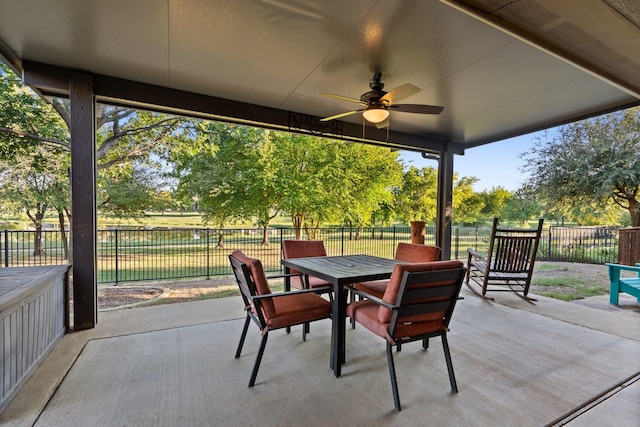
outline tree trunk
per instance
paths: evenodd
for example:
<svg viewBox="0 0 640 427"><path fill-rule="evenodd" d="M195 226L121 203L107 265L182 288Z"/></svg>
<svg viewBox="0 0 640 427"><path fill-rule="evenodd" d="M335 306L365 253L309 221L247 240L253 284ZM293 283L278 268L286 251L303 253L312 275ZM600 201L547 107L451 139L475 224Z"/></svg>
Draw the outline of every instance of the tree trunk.
<svg viewBox="0 0 640 427"><path fill-rule="evenodd" d="M629 199L629 208L628 208L630 215L631 219L631 223L633 227L640 227L640 214L638 211L639 206L637 201L633 199Z"/></svg>
<svg viewBox="0 0 640 427"><path fill-rule="evenodd" d="M68 240L66 232L65 225L64 212L60 209L58 209L58 216L60 231L60 235L63 247L64 258L69 261L68 246Z"/></svg>
<svg viewBox="0 0 640 427"><path fill-rule="evenodd" d="M216 247L217 248L224 248L224 233L222 228L220 228L219 231L218 237L218 241Z"/></svg>
<svg viewBox="0 0 640 427"><path fill-rule="evenodd" d="M264 225L262 228L262 232L263 236L262 243L263 246L269 246L270 242L269 243L268 230L268 225Z"/></svg>
<svg viewBox="0 0 640 427"><path fill-rule="evenodd" d="M303 220L303 215L295 214L294 213L291 217L292 222L294 229L295 235L295 239L297 240L301 240L301 228Z"/></svg>
<svg viewBox="0 0 640 427"><path fill-rule="evenodd" d="M45 253L42 247L42 222L44 218L44 213L40 209L33 217L27 210L27 215L31 218L35 228L33 247L33 257L45 256Z"/></svg>
<svg viewBox="0 0 640 427"><path fill-rule="evenodd" d="M68 219L70 231L71 230L73 229L72 215L67 206L66 208L65 206L64 211ZM68 245L68 242L67 245L67 260L72 263L73 257L73 247Z"/></svg>
<svg viewBox="0 0 640 427"><path fill-rule="evenodd" d="M43 256L45 255L45 251L42 247L42 224L37 224L36 227L34 235L34 245L33 256L36 257Z"/></svg>

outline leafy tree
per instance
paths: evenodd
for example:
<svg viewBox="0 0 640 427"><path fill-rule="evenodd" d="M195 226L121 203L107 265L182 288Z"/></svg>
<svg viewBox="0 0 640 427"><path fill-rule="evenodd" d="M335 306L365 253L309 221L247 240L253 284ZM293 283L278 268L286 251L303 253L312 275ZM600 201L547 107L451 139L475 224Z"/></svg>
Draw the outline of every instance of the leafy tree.
<svg viewBox="0 0 640 427"><path fill-rule="evenodd" d="M150 153L158 159L169 151L172 146L188 137L188 127L193 123L185 118L100 104L97 107L97 146L96 157L99 174L98 185L99 206L104 211L110 211L120 215L140 215L149 204L139 202L150 198L161 182L152 182L149 170L160 167L157 161L150 161ZM43 146L49 149L70 151L70 137L69 133L70 113L68 100L54 97L48 104L27 87L22 85L20 80L8 67L0 63L0 159L14 164L20 156L26 156ZM123 188L136 188L136 197L124 197ZM69 196L62 211L68 212ZM64 179L68 179L68 174L60 174ZM101 172L110 169L104 177Z"/></svg>
<svg viewBox="0 0 640 427"><path fill-rule="evenodd" d="M606 200L611 199L615 203L628 211L633 226L640 226L640 109L634 108L628 110L574 123L560 128L555 136L540 143L523 156L527 162L523 170L529 172L536 190L542 194L545 199L559 202L564 200L575 205L588 205L595 201L602 206L606 205Z"/></svg>
<svg viewBox="0 0 640 427"><path fill-rule="evenodd" d="M307 236L313 238L314 230L321 224L337 217L340 205L336 203L336 194L345 184L341 177L344 172L338 162L338 150L345 145L337 141L287 133L273 133L272 138L275 150L271 159L275 168L273 176L275 187L281 196L280 209L290 216L297 238L301 238L301 230L306 230Z"/></svg>
<svg viewBox="0 0 640 427"><path fill-rule="evenodd" d="M524 186L514 192L512 196L505 204L502 217L507 221L526 224L531 218L540 217L543 211L543 208L539 201L535 190L530 186Z"/></svg>
<svg viewBox="0 0 640 427"><path fill-rule="evenodd" d="M187 146L175 151L173 156L180 182L178 188L182 197L197 196L206 222L214 222L219 227L235 219L255 220L263 230L263 243L268 244L266 230L273 217L281 212L291 216L297 238L305 230L308 238L313 238L318 226L327 221L346 221L356 226L368 223L379 204L391 199L390 186L398 183L400 168L396 161L397 154L383 149L306 136L217 123L202 124L197 147Z"/></svg>
<svg viewBox="0 0 640 427"><path fill-rule="evenodd" d="M437 193L437 169L430 167L424 167L419 169L411 165L404 173L401 187L396 188L395 199L395 207L396 217L404 223L411 221L424 221L428 223L435 221L437 205L436 201Z"/></svg>
<svg viewBox="0 0 640 427"><path fill-rule="evenodd" d="M327 186L333 200L333 205L338 212L337 219L350 226L350 239L358 239L360 227L370 225L374 222L374 213L379 211L381 207L389 206L393 199L392 188L396 187L401 184L403 170L402 164L397 161L398 153L387 149L360 144L346 144L338 143L336 164L331 168L335 182L327 182ZM353 233L354 227L356 231L355 237Z"/></svg>
<svg viewBox="0 0 640 427"><path fill-rule="evenodd" d="M68 133L65 124L51 106L35 95L31 89L22 85L18 77L5 65L0 62L0 160L3 178L0 184L0 200L12 200L13 212L17 209L25 213L30 219L36 231L34 235L34 256L42 255L41 235L44 218L48 209L58 210L62 239L66 242L64 219L64 212L68 212L68 174L69 158L64 153L68 139ZM8 203L3 201L4 210L9 209Z"/></svg>
<svg viewBox="0 0 640 427"><path fill-rule="evenodd" d="M499 186L491 188L488 192L487 190L482 191L479 195L483 202L484 206L482 209L482 215L488 218L501 217L506 206L512 197L512 192L502 187Z"/></svg>
<svg viewBox="0 0 640 427"><path fill-rule="evenodd" d="M395 211L396 217L405 223L412 221L423 221L430 223L435 222L437 206L437 189L438 173L436 168L424 166L421 170L411 165L404 173L401 187L395 188ZM473 190L473 185L478 179L474 177L459 177L454 174L452 207L454 221L465 224L477 222L483 204L482 200Z"/></svg>
<svg viewBox="0 0 640 427"><path fill-rule="evenodd" d="M453 214L452 218L456 223L468 225L477 223L481 216L481 212L484 206L484 203L481 197L473 191L473 184L477 182L479 178L473 177L458 177L454 174L452 205Z"/></svg>
<svg viewBox="0 0 640 427"><path fill-rule="evenodd" d="M21 154L15 157L11 165L6 162L0 162L3 171L0 175L2 182L0 186L0 200L13 200L13 212L24 212L30 219L35 229L33 257L44 255L42 244L43 221L49 209L55 209L62 216L68 200L68 181L66 177L69 161L68 154L58 149L50 149L40 146L35 146L29 154ZM66 234L64 234L64 222L62 219L61 224L62 239L66 242Z"/></svg>
<svg viewBox="0 0 640 427"><path fill-rule="evenodd" d="M268 132L253 128L213 122L201 122L199 126L195 145L186 144L172 154L179 180L178 191L182 198L197 198L204 222L213 224L220 230L218 246L223 247L223 238L222 227L233 219L257 219L264 231L263 242L268 245L266 227L277 212L278 199L279 195L273 190L273 176L268 159L269 146Z"/></svg>
<svg viewBox="0 0 640 427"><path fill-rule="evenodd" d="M29 155L34 148L42 145L46 146L68 148L69 134L64 122L52 107L38 96L29 88L23 85L18 77L4 64L0 61L0 160L11 161L16 157Z"/></svg>

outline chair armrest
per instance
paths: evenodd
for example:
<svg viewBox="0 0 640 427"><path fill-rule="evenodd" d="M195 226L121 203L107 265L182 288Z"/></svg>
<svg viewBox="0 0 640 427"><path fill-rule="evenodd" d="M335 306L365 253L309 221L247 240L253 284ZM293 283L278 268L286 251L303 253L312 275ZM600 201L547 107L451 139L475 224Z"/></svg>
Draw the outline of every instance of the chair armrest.
<svg viewBox="0 0 640 427"><path fill-rule="evenodd" d="M473 249L471 248L467 248L468 253L470 257L473 257L481 260L486 262L486 257L482 255Z"/></svg>
<svg viewBox="0 0 640 427"><path fill-rule="evenodd" d="M297 276L300 277L304 275L301 273L290 273L286 274L283 274L266 276L267 280L280 278L295 277Z"/></svg>
<svg viewBox="0 0 640 427"><path fill-rule="evenodd" d="M613 277L619 277L621 270L637 272L640 278L640 263L635 266L622 265L618 264L610 263L605 263L606 266L608 266L610 279L613 279Z"/></svg>
<svg viewBox="0 0 640 427"><path fill-rule="evenodd" d="M273 293L264 295L257 295L252 298L258 300L270 298L284 297L298 294L307 293L313 293L320 294L332 292L332 288L328 287L318 287L311 289L305 289L286 292L287 291Z"/></svg>
<svg viewBox="0 0 640 427"><path fill-rule="evenodd" d="M397 305L391 304L375 296L360 290L354 288L350 286L344 286L354 293L362 297L372 301L379 305L381 305L391 310L399 308Z"/></svg>

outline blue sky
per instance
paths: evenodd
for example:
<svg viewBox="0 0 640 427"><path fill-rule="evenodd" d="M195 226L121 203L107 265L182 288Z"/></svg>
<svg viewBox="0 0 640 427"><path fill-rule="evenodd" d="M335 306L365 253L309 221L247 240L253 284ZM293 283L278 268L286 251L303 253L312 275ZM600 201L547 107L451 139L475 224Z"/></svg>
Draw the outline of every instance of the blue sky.
<svg viewBox="0 0 640 427"><path fill-rule="evenodd" d="M460 176L474 176L480 179L474 186L475 191L489 190L493 187L500 186L509 190L515 190L520 187L522 183L526 181L526 177L519 168L525 163L519 156L530 149L535 143L537 138L541 136L543 132L537 132L466 150L465 155L454 157L454 171ZM419 168L428 166L437 167L437 162L425 159L418 153L403 151L400 156L409 164Z"/></svg>

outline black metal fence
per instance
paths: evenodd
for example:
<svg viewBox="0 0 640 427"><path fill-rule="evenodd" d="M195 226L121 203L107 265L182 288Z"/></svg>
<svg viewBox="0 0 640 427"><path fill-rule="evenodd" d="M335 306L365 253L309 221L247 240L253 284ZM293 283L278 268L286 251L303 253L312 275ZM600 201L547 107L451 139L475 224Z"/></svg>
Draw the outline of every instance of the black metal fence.
<svg viewBox="0 0 640 427"><path fill-rule="evenodd" d="M266 271L281 271L281 241L295 238L294 230L286 228L269 228L265 236L262 229L226 229L222 231L206 228L183 229L107 229L98 231L98 282L103 283L117 283L140 281L221 276L232 275L227 256L232 250L239 249L251 256L261 259ZM538 259L542 260L593 263L616 262L618 247L618 229L611 227L551 227L544 233L539 246ZM307 230L303 238L323 240L329 255L337 255L361 253L392 258L398 242L410 242L410 227L365 228L353 229L344 227ZM8 267L61 264L67 262L60 232L53 230L41 231L41 251L35 251L35 231L4 231L0 235L1 266ZM453 226L451 258L466 259L468 246L480 252L487 250L491 231L490 227L461 227ZM435 227L427 227L425 231L425 244L435 244Z"/></svg>

